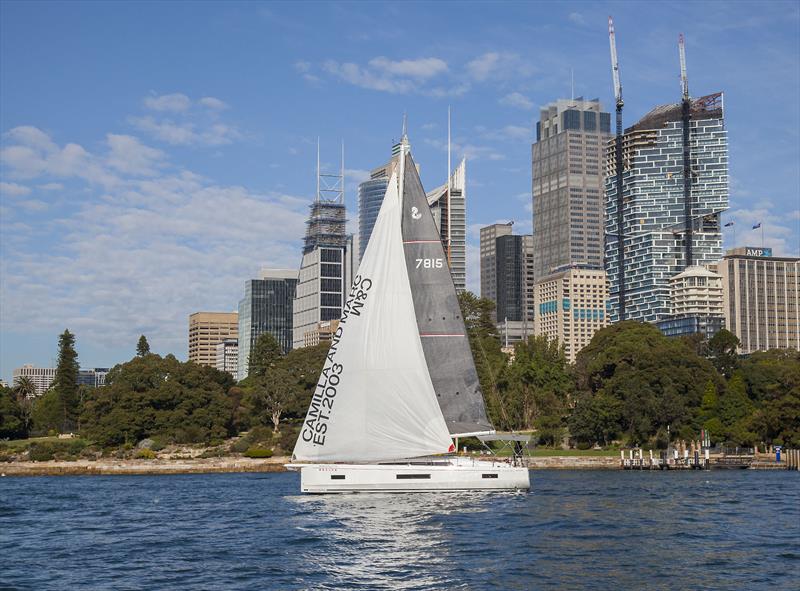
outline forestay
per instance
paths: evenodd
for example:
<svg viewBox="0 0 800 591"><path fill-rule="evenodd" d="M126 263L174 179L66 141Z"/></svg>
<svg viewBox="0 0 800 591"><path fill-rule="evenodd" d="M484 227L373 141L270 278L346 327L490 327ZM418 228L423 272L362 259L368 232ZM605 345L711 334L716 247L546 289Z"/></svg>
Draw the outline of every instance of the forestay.
<svg viewBox="0 0 800 591"><path fill-rule="evenodd" d="M301 461L373 461L410 458L448 452L452 443L435 395L417 328L401 235L401 208L396 170L392 176L370 239L351 289L341 320L332 340L331 348L294 450L294 459Z"/></svg>
<svg viewBox="0 0 800 591"><path fill-rule="evenodd" d="M409 153L405 167L402 226L406 262L421 341L438 401L451 435L458 435L491 432L493 428L486 415L485 405L459 304L440 236L412 158Z"/></svg>

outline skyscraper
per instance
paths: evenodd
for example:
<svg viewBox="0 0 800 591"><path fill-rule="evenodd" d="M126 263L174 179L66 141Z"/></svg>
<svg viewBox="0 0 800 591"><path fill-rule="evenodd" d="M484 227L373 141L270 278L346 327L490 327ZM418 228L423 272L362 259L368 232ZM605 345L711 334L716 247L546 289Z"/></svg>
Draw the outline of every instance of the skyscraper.
<svg viewBox="0 0 800 591"><path fill-rule="evenodd" d="M239 303L239 331L237 355L238 369L236 379L243 380L248 374L250 353L258 338L268 332L272 334L280 345L283 351L287 352L293 348L293 325L294 319L293 308L296 288L298 282L297 271L288 269L261 269L261 278L246 281L244 297Z"/></svg>
<svg viewBox="0 0 800 591"><path fill-rule="evenodd" d="M569 360L574 361L576 355L607 322L605 274L603 267L603 183L606 143L610 135L610 114L603 111L599 99L585 100L580 97L575 99L560 99L541 109L533 152L533 214L534 334L558 340L564 347Z"/></svg>
<svg viewBox="0 0 800 591"><path fill-rule="evenodd" d="M624 209L626 319L654 322L667 318L670 312L669 279L692 265L710 266L722 257L721 212L728 208L728 154L722 92L691 100L689 144L691 156L690 213L692 261L686 261L686 217L687 205L684 195L683 125L681 104L662 105L653 109L623 135L623 187ZM614 322L618 316L619 272L617 242L616 171L613 140L607 147L605 193L606 268L610 285L611 318Z"/></svg>
<svg viewBox="0 0 800 591"><path fill-rule="evenodd" d="M343 304L350 286L353 268L348 251L352 248L352 239L346 234L346 212L344 202L344 159L339 174L327 174L320 171L318 152L317 171L317 193L314 201L311 205L293 309L293 348L304 347L306 332L316 330L318 323L340 319Z"/></svg>
<svg viewBox="0 0 800 591"><path fill-rule="evenodd" d="M497 303L497 276L498 272L497 263L497 238L513 234L513 224L511 222L503 224L493 224L480 229L480 297L489 299Z"/></svg>
<svg viewBox="0 0 800 591"><path fill-rule="evenodd" d="M238 312L197 312L190 315L189 320L189 360L204 365L214 367L216 363L216 344L228 338L238 338Z"/></svg>
<svg viewBox="0 0 800 591"><path fill-rule="evenodd" d="M610 114L603 111L599 100L561 99L542 108L536 128L536 141L532 149L534 275L537 282L557 269L570 264L587 264L597 268L603 268L603 181L606 143L610 135Z"/></svg>
<svg viewBox="0 0 800 591"><path fill-rule="evenodd" d="M800 350L800 258L773 257L770 248L741 247L728 251L716 268L722 277L723 291L723 304L726 328L739 337L741 353L747 354L760 350L775 348L788 348Z"/></svg>

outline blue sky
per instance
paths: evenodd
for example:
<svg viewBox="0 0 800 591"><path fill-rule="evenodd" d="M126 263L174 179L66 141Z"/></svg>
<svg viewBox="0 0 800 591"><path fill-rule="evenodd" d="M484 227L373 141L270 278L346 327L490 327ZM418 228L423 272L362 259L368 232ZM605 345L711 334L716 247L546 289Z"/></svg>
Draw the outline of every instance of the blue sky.
<svg viewBox="0 0 800 591"><path fill-rule="evenodd" d="M406 110L412 146L427 188L444 180L447 105L453 106L454 155L468 158L469 286L477 291L477 227L512 218L522 232L530 232L530 146L539 106L570 94L570 70L574 71L575 95L599 97L609 111L612 103L606 16L615 16L627 126L656 105L679 100L677 35L686 35L690 91L695 96L723 90L729 135L731 207L725 220L736 220L736 243L760 244L760 233L748 230L756 220L764 223L766 243L778 253L798 255L800 239L800 58L800 11L796 2L466 3L95 3L1 2L0 7L0 249L0 375L7 380L21 363L52 364L58 335L66 327L75 332L82 366L108 366L131 358L139 334L147 334L154 351L186 357L188 315L195 310L235 310L246 280L263 266L298 267L307 204L314 194L316 138L321 137L323 164L338 168L340 140L345 142L349 215L355 228L355 187L369 169L385 162Z"/></svg>

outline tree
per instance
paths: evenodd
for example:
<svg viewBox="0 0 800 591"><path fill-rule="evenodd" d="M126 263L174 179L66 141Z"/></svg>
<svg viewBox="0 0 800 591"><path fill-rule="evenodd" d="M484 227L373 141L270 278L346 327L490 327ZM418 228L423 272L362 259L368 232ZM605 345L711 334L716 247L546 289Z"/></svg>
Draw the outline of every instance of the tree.
<svg viewBox="0 0 800 591"><path fill-rule="evenodd" d="M19 399L27 399L35 397L37 393L35 384L31 378L27 376L22 376L17 378L14 388L15 393Z"/></svg>
<svg viewBox="0 0 800 591"><path fill-rule="evenodd" d="M292 399L297 393L297 383L290 371L280 366L274 365L269 370L266 375L259 379L259 383L256 387L256 394L254 398L255 406L254 410L256 415L267 414L273 426L273 433L278 434L281 417Z"/></svg>
<svg viewBox="0 0 800 591"><path fill-rule="evenodd" d="M574 370L578 389L588 393L603 393L621 402L619 433L625 433L631 443L643 443L655 437L659 430L670 425L673 433L683 428L691 432L699 431L699 426L695 424L697 407L701 404L704 388L708 381L720 381L710 362L696 354L686 342L665 337L655 326L632 321L623 321L605 328L597 332L588 346L578 354Z"/></svg>
<svg viewBox="0 0 800 591"><path fill-rule="evenodd" d="M136 351L137 356L143 357L150 353L150 347L148 342L145 336L141 335L138 341Z"/></svg>
<svg viewBox="0 0 800 591"><path fill-rule="evenodd" d="M511 429L529 429L535 426L540 430L540 441L549 444L559 443L563 429L563 420L566 413L567 398L573 387L571 378L567 370L567 362L563 347L555 340L550 340L545 336L535 336L515 346L514 359L505 374L503 399L509 423L507 427Z"/></svg>
<svg viewBox="0 0 800 591"><path fill-rule="evenodd" d="M259 336L251 350L248 362L248 376L260 377L266 375L270 365L280 358L283 353L280 345L274 336L271 333L267 332Z"/></svg>
<svg viewBox="0 0 800 591"><path fill-rule="evenodd" d="M149 437L158 436L177 443L206 443L233 435L233 405L226 392L233 386L233 380L229 374L190 362L182 363L170 354L163 358L156 354L150 354L117 366L108 374L105 388L90 391L86 399L82 416L83 434L105 447L136 442Z"/></svg>
<svg viewBox="0 0 800 591"><path fill-rule="evenodd" d="M11 389L7 388L0 388L0 439L8 438L13 439L27 437L27 425L24 413L16 397Z"/></svg>
<svg viewBox="0 0 800 591"><path fill-rule="evenodd" d="M575 407L568 420L570 435L578 442L588 444L601 443L607 446L621 430L622 405L618 399L601 392L595 395L588 394L581 397L577 402Z"/></svg>
<svg viewBox="0 0 800 591"><path fill-rule="evenodd" d="M732 333L726 329L722 329L715 334L708 342L708 351L713 364L717 370L728 380L738 367L739 361L737 350L740 344L739 339Z"/></svg>
<svg viewBox="0 0 800 591"><path fill-rule="evenodd" d="M479 381L486 403L489 419L497 426L508 429L512 423L504 398L504 374L509 358L503 353L493 318L495 303L487 298L479 298L470 292L465 291L458 295L461 313L464 320Z"/></svg>
<svg viewBox="0 0 800 591"><path fill-rule="evenodd" d="M758 440L768 443L796 446L800 446L800 352L796 350L772 350L754 353L741 362L741 372L747 387L749 398L761 407L755 410L749 422L749 428L755 432Z"/></svg>
<svg viewBox="0 0 800 591"><path fill-rule="evenodd" d="M62 412L62 418L61 431L68 431L75 428L79 411L79 397L78 378L79 370L78 357L75 347L75 336L67 329L59 336L59 349L57 367L53 387L57 393Z"/></svg>
<svg viewBox="0 0 800 591"><path fill-rule="evenodd" d="M736 371L733 375L720 399L719 406L719 416L723 429L723 434L727 443L736 445L752 443L756 435L748 430L748 419L753 410L753 405L747 395L744 380L740 371Z"/></svg>

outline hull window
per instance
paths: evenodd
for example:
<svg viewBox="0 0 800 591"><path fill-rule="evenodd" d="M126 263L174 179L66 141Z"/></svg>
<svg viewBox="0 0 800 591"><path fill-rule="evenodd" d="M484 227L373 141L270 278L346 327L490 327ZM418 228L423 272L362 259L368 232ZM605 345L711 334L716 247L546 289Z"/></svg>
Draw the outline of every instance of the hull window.
<svg viewBox="0 0 800 591"><path fill-rule="evenodd" d="M345 479L345 475L331 475L331 480L343 480Z"/></svg>
<svg viewBox="0 0 800 591"><path fill-rule="evenodd" d="M395 479L430 479L431 475L429 474L397 474Z"/></svg>
<svg viewBox="0 0 800 591"><path fill-rule="evenodd" d="M495 474L482 474L482 478L487 479L496 479L498 478L498 474L494 473Z"/></svg>

